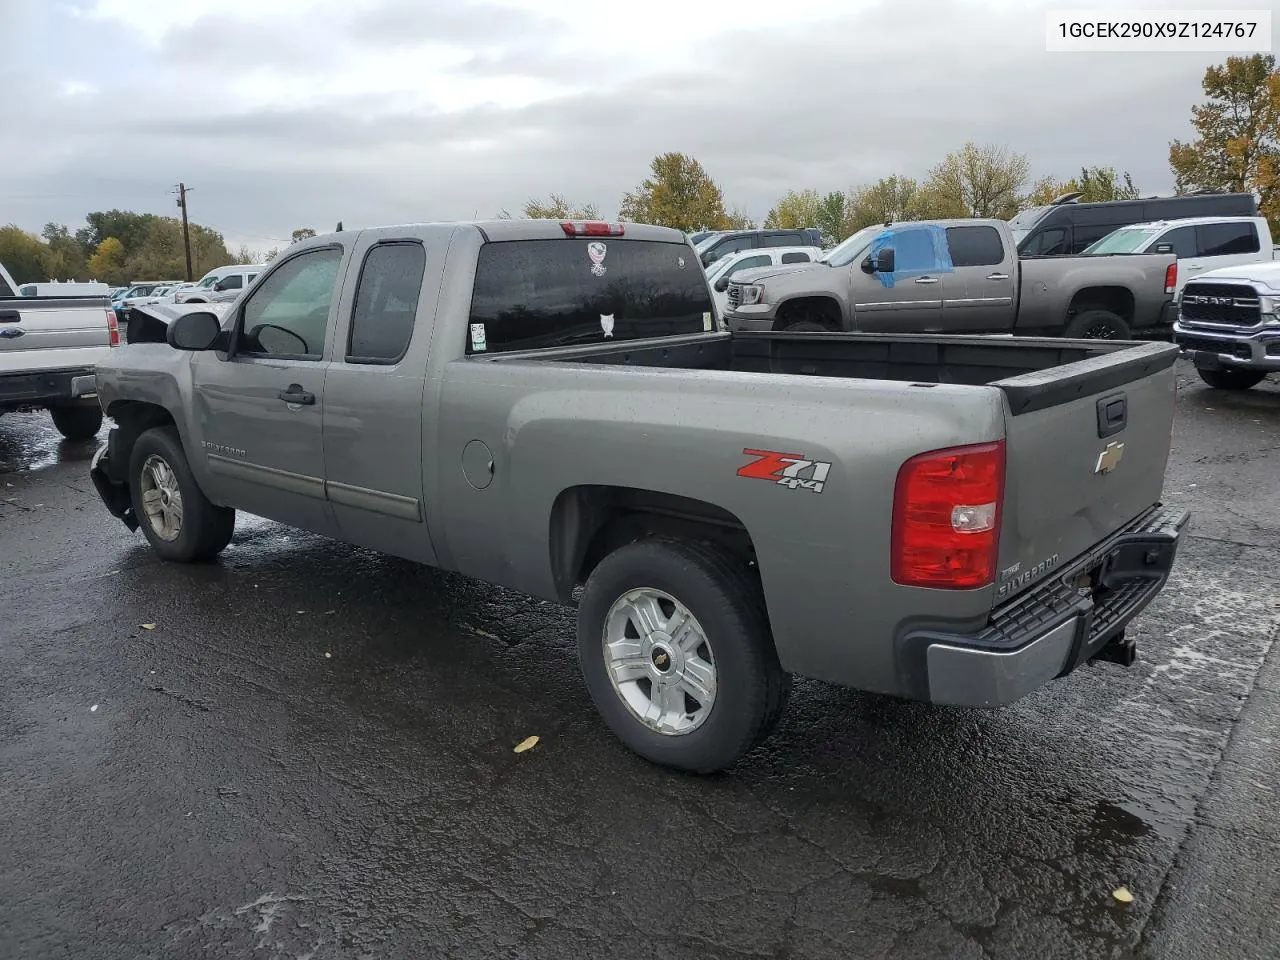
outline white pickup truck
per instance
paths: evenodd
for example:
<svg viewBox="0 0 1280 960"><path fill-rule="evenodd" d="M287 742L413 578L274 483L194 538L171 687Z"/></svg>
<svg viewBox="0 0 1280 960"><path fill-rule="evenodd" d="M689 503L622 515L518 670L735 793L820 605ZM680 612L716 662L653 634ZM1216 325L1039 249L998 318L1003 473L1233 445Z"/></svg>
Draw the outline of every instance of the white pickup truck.
<svg viewBox="0 0 1280 960"><path fill-rule="evenodd" d="M48 408L58 431L69 440L91 439L101 427L103 415L96 396L95 366L120 344L119 326L106 296L15 296L17 285L0 264L0 413Z"/></svg>

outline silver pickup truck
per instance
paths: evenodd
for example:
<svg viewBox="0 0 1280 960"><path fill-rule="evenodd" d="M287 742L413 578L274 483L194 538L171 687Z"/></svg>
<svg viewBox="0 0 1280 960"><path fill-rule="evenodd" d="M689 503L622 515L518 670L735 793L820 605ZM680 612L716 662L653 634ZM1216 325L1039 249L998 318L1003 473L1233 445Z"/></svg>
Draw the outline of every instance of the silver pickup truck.
<svg viewBox="0 0 1280 960"><path fill-rule="evenodd" d="M805 331L833 330L898 333L927 332L1006 334L1125 340L1135 333L1167 336L1176 315L1177 259L1173 253L1131 255L1019 258L1007 221L971 219L911 222L868 227L845 240L816 264L744 271L725 284L727 325L734 331L788 330Z"/></svg>
<svg viewBox="0 0 1280 960"><path fill-rule="evenodd" d="M95 398L94 367L120 345L120 330L106 296L72 297L15 296L13 278L0 265L0 413L48 409L59 432L68 439L83 440L95 436L103 422L102 408Z"/></svg>
<svg viewBox="0 0 1280 960"><path fill-rule="evenodd" d="M650 760L693 771L720 770L767 736L781 716L793 674L940 704L992 707L1012 702L1090 660L1132 661L1135 645L1124 629L1166 583L1187 513L1159 504L1175 405L1174 345L1004 338L722 332L703 269L680 232L644 225L507 220L340 231L291 245L222 317L191 307L146 307L158 321L137 327L139 339L98 368L98 397L114 424L90 471L105 505L170 561L210 560L231 541L236 509L567 604L577 598L578 650L587 688L611 730Z"/></svg>

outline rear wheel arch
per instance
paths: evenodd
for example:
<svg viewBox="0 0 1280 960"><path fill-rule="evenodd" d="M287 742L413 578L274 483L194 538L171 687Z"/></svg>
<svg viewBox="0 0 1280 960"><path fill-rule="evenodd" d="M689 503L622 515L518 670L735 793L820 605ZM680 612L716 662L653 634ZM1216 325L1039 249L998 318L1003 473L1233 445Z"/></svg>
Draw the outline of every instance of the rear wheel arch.
<svg viewBox="0 0 1280 960"><path fill-rule="evenodd" d="M1127 325L1131 325L1135 315L1135 300L1132 291L1123 286L1097 286L1083 288L1075 293L1070 300L1064 322L1068 322L1075 317L1088 311L1103 310L1119 316Z"/></svg>
<svg viewBox="0 0 1280 960"><path fill-rule="evenodd" d="M755 566L755 546L743 522L729 511L706 501L644 489L612 486L588 485L567 488L558 495L552 507L549 527L550 561L557 594L567 601L577 586L583 584L604 557L627 543L651 537L713 543L748 565Z"/></svg>

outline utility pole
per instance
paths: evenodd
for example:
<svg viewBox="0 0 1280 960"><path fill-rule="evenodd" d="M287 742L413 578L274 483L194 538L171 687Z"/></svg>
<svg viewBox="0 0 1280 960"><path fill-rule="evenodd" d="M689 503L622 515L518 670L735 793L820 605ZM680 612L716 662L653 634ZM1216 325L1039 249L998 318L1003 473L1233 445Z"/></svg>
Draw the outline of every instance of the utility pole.
<svg viewBox="0 0 1280 960"><path fill-rule="evenodd" d="M184 242L186 267L186 280L190 283L193 279L193 269L187 209L187 194L189 189L185 184L180 182L177 187L178 193L177 205L181 209L182 215L183 238Z"/></svg>

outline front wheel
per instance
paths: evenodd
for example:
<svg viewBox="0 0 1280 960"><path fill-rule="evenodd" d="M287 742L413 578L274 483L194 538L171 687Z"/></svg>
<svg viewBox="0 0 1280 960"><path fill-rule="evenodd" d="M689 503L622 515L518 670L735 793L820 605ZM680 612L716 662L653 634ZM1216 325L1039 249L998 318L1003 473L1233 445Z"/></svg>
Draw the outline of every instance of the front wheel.
<svg viewBox="0 0 1280 960"><path fill-rule="evenodd" d="M87 405L51 407L50 412L54 425L64 438L75 441L86 440L95 436L101 428L103 420L103 413L100 405Z"/></svg>
<svg viewBox="0 0 1280 960"><path fill-rule="evenodd" d="M211 559L223 550L231 540L235 521L235 510L217 506L207 499L198 486L188 464L180 439L173 427L158 427L146 431L137 438L130 457L130 490L134 514L154 551L165 560L187 562Z"/></svg>
<svg viewBox="0 0 1280 960"><path fill-rule="evenodd" d="M1262 381L1267 376L1264 372L1228 367L1213 369L1197 367L1197 373L1204 382L1211 387L1224 390L1241 391L1250 389Z"/></svg>
<svg viewBox="0 0 1280 960"><path fill-rule="evenodd" d="M791 685L776 656L759 585L741 561L714 548L685 541L650 539L625 545L604 558L588 578L578 611L578 644L581 666L590 695L609 728L633 751L654 763L698 773L710 773L730 766L771 732L784 708Z"/></svg>

